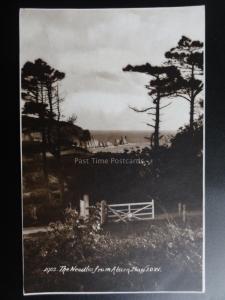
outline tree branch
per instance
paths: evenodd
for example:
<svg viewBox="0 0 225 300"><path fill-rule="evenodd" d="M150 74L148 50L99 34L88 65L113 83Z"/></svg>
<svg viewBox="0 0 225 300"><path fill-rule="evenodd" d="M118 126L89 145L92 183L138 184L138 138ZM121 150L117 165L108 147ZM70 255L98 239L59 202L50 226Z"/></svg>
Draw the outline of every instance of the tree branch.
<svg viewBox="0 0 225 300"><path fill-rule="evenodd" d="M171 101L170 103L164 106L160 107L160 109L166 108L167 107L171 104L173 103Z"/></svg>
<svg viewBox="0 0 225 300"><path fill-rule="evenodd" d="M149 123L146 123L146 125L151 127L155 129L155 126Z"/></svg>
<svg viewBox="0 0 225 300"><path fill-rule="evenodd" d="M202 91L203 87L203 82L199 87L194 94L194 98L195 97Z"/></svg>
<svg viewBox="0 0 225 300"><path fill-rule="evenodd" d="M135 111L136 112L146 112L152 109L155 109L155 107L151 107L144 109L140 109L140 110L134 107L129 106L129 108Z"/></svg>
<svg viewBox="0 0 225 300"><path fill-rule="evenodd" d="M177 93L174 95L182 98L183 98L188 101L190 102L190 99L186 97L182 94L178 93Z"/></svg>

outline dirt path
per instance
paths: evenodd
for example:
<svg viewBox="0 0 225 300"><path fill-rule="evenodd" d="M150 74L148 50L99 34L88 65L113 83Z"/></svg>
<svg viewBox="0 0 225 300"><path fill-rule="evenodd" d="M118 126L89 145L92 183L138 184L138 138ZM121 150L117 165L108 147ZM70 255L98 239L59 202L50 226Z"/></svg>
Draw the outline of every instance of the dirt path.
<svg viewBox="0 0 225 300"><path fill-rule="evenodd" d="M46 232L50 229L49 228L48 226L40 226L36 227L24 227L23 230L23 235L27 235L41 232Z"/></svg>

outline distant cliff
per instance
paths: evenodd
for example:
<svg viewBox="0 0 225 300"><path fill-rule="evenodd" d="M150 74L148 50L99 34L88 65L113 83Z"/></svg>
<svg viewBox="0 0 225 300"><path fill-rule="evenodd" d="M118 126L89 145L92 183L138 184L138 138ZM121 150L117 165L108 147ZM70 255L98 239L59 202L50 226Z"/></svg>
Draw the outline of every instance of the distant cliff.
<svg viewBox="0 0 225 300"><path fill-rule="evenodd" d="M60 121L45 119L44 121L34 117L28 116L22 116L22 138L23 146L25 147L29 145L36 144L37 147L42 141L42 136L41 131L44 126L47 132L51 126L52 139L56 138L57 128L60 127L60 146L72 146L85 147L87 142L91 139L90 132L80 127L69 122L64 121Z"/></svg>

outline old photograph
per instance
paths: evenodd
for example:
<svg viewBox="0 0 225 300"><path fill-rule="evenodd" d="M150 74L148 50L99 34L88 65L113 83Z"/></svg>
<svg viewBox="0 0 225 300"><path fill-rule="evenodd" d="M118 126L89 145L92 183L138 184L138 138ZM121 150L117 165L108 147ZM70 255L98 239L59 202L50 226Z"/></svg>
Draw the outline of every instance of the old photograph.
<svg viewBox="0 0 225 300"><path fill-rule="evenodd" d="M204 248L205 244L204 153L204 104L204 88L205 6L99 9L20 9L20 97L22 190L23 260L24 294L75 293L203 293L205 288Z"/></svg>

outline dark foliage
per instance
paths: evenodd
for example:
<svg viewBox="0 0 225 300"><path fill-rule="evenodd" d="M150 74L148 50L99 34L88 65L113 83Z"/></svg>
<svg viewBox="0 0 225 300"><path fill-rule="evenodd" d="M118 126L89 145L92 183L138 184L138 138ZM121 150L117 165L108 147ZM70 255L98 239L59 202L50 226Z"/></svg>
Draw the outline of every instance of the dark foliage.
<svg viewBox="0 0 225 300"><path fill-rule="evenodd" d="M196 98L200 93L203 89L203 83L201 79L200 79L203 74L203 44L202 42L189 39L188 37L182 36L178 43L176 47L170 49L170 51L166 52L165 55L168 65L175 66L181 71L182 77L178 80L177 85L177 89L173 96L177 96L186 100L190 103L190 111L189 113L190 117L189 128L191 132L193 131L194 121L196 102Z"/></svg>
<svg viewBox="0 0 225 300"><path fill-rule="evenodd" d="M123 71L144 73L149 75L153 78L146 87L149 91L148 93L152 99L153 106L148 107L143 109L139 109L131 107L135 112L147 112L147 114L153 116L153 124L147 122L146 125L154 129L154 131L150 138L151 146L157 152L159 147L160 133L159 135L160 129L160 111L169 105L161 106L161 99L167 97L171 96L177 89L182 79L180 72L175 66L153 66L147 62L145 65L134 66L128 65L123 69Z"/></svg>

